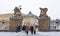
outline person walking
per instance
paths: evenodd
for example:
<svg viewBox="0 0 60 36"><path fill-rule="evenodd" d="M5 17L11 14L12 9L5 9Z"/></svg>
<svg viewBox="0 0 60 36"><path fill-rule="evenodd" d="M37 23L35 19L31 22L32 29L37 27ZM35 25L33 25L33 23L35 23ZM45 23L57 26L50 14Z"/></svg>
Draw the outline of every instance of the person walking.
<svg viewBox="0 0 60 36"><path fill-rule="evenodd" d="M36 34L36 26L33 26L34 34Z"/></svg>
<svg viewBox="0 0 60 36"><path fill-rule="evenodd" d="M27 25L26 28L26 32L28 36L28 31L29 29Z"/></svg>
<svg viewBox="0 0 60 36"><path fill-rule="evenodd" d="M26 25L23 25L22 30L25 31L26 29Z"/></svg>
<svg viewBox="0 0 60 36"><path fill-rule="evenodd" d="M31 34L33 34L33 26L30 27Z"/></svg>

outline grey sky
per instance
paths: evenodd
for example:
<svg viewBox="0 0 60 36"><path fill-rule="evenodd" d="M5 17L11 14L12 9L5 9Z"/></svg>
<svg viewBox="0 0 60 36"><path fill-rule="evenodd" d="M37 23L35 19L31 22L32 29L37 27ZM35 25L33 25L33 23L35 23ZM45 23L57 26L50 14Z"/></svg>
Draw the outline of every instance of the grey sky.
<svg viewBox="0 0 60 36"><path fill-rule="evenodd" d="M22 7L22 8L21 12L26 14L30 13L28 12L30 11L34 14L38 16L40 15L40 12L39 7L47 7L48 8L48 12L47 13L49 17L50 15L51 19L60 19L60 15L59 17L60 13L60 0L0 0L0 14L13 13L13 11L12 11L16 5L18 7L20 4Z"/></svg>

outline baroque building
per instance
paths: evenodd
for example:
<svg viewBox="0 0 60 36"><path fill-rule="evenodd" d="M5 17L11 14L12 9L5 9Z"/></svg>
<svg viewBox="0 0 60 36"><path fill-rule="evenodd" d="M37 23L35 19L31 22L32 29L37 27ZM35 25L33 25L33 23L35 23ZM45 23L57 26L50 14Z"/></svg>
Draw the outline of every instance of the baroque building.
<svg viewBox="0 0 60 36"><path fill-rule="evenodd" d="M46 14L48 10L47 8L40 8L41 12L39 16L39 17L31 13L31 11L27 14L25 15L21 13L21 8L15 7L14 12L13 14L9 14L9 16L7 15L5 15L9 18L5 18L6 20L0 21L0 30L6 30L7 32L7 30L12 32L15 31L16 31L16 27L20 26L20 32L22 30L22 26L25 25L30 27L31 26L38 25L38 31L46 31L50 30L50 17ZM7 19L9 21L6 21ZM1 19L2 19L2 18L1 17ZM5 24L5 22L6 22L6 23ZM5 27L2 27L3 26ZM8 27L8 28L7 29L7 27Z"/></svg>
<svg viewBox="0 0 60 36"><path fill-rule="evenodd" d="M31 11L26 15L22 17L24 17L22 22L23 24L21 25L32 26L35 24L36 26L38 23L38 17L35 15L31 13Z"/></svg>
<svg viewBox="0 0 60 36"><path fill-rule="evenodd" d="M21 11L20 12L21 8L19 9L20 8L15 7L14 12L14 16L10 18L10 23L9 21L10 27L9 25L10 31L16 31L16 27L20 26L21 30L23 25L30 26L28 27L35 25L33 24L37 25L38 23L38 17L35 15L31 13L31 12L30 10L29 14L22 16Z"/></svg>
<svg viewBox="0 0 60 36"><path fill-rule="evenodd" d="M15 7L14 12L14 17L11 17L10 19L10 23L9 21L10 25L10 31L16 31L16 27L19 26L20 26L21 30L23 25L29 26L33 26L37 24L38 26L38 30L41 31L46 31L50 30L50 17L45 13L49 10L46 8L40 8L41 12L39 18L37 18L39 17L31 13L31 12L30 10L29 14L22 16L21 13L21 7L20 9L17 7Z"/></svg>
<svg viewBox="0 0 60 36"><path fill-rule="evenodd" d="M8 13L10 14L0 14L0 32L5 31L9 31L10 30L9 27L9 21L10 17L14 16L13 13Z"/></svg>

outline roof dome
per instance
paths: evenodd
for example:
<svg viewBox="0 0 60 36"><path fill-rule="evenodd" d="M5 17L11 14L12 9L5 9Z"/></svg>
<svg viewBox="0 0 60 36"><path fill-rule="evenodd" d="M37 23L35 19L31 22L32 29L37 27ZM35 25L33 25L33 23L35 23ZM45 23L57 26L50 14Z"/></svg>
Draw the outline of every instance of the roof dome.
<svg viewBox="0 0 60 36"><path fill-rule="evenodd" d="M38 19L39 18L35 15L31 13L31 11L26 15L25 14L24 18L29 18L27 17L32 18Z"/></svg>

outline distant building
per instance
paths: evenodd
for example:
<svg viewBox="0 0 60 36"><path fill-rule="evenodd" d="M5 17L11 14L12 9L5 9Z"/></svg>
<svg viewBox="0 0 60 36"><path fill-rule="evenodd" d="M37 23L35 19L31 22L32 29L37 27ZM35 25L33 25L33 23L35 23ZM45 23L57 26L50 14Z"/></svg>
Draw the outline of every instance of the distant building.
<svg viewBox="0 0 60 36"><path fill-rule="evenodd" d="M9 31L9 21L4 20L0 20L0 31Z"/></svg>
<svg viewBox="0 0 60 36"><path fill-rule="evenodd" d="M50 30L55 31L60 31L60 20L58 19L50 21Z"/></svg>

